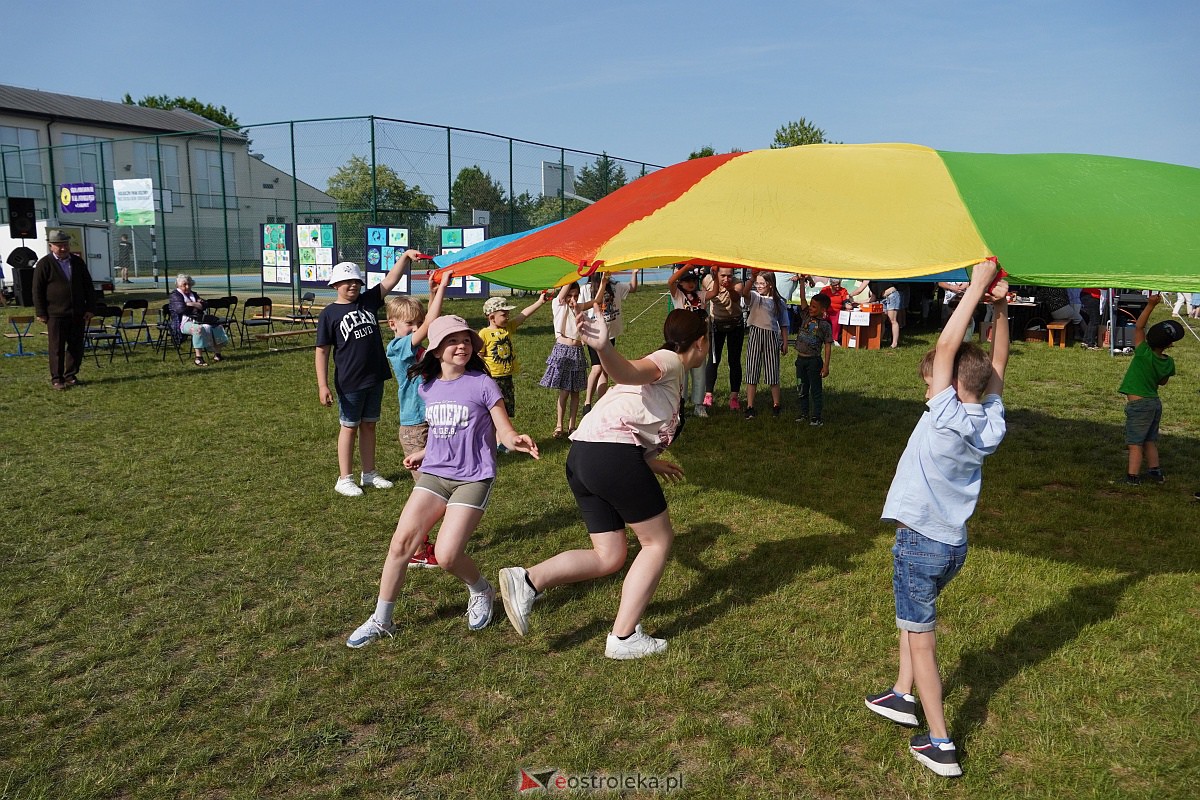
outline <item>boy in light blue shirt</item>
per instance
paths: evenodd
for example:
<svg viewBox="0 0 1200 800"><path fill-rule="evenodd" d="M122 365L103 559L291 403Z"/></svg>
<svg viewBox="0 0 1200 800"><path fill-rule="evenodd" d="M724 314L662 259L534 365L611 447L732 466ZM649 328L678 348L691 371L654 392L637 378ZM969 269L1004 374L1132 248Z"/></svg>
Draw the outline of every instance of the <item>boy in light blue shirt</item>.
<svg viewBox="0 0 1200 800"><path fill-rule="evenodd" d="M964 564L967 550L967 521L973 513L980 492L982 460L998 448L1006 429L1001 395L1009 347L1006 282L995 282L998 266L990 259L974 267L970 285L942 331L934 349L921 361L921 376L926 384L927 409L917 424L901 457L881 517L896 522L893 582L897 626L900 630L898 675L891 690L865 698L867 708L906 727L918 727L914 684L925 713L928 732L911 738L910 751L918 761L941 776L961 776L956 749L947 732L942 702L942 686L936 659L936 598ZM986 298L996 307L991 357L978 346L962 341L976 306Z"/></svg>

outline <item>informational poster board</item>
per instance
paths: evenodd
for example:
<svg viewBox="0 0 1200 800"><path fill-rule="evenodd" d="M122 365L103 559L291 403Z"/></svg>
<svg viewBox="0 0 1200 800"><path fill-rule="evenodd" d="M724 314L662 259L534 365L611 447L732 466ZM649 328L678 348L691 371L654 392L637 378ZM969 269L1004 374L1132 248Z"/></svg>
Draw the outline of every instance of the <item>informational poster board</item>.
<svg viewBox="0 0 1200 800"><path fill-rule="evenodd" d="M337 251L336 240L336 227L334 223L321 223L317 224L296 224L296 240L297 260L301 286L326 286L331 275Z"/></svg>
<svg viewBox="0 0 1200 800"><path fill-rule="evenodd" d="M291 286L293 278L292 223L260 223L261 258L261 275L263 285Z"/></svg>
<svg viewBox="0 0 1200 800"><path fill-rule="evenodd" d="M409 247L410 233L409 228L386 226L368 226L365 231L365 252L367 288L374 288L395 265ZM392 293L397 294L409 294L411 290L411 265L404 272Z"/></svg>
<svg viewBox="0 0 1200 800"><path fill-rule="evenodd" d="M440 254L444 255L456 252L464 248L484 241L487 237L487 228L483 226L464 226L462 227L444 227L440 229ZM454 298L487 298L490 294L491 288L488 282L475 276L456 276L451 279L444 296Z"/></svg>

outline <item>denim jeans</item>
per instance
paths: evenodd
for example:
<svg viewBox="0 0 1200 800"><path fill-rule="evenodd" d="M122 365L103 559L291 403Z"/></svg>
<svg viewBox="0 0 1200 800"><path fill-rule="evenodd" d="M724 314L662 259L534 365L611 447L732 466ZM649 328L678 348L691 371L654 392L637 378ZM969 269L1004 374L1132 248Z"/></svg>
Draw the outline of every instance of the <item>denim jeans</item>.
<svg viewBox="0 0 1200 800"><path fill-rule="evenodd" d="M968 545L949 545L933 540L905 527L898 527L893 552L894 561L893 590L895 599L897 628L914 632L927 632L936 628L936 600L943 588L958 574L965 562Z"/></svg>

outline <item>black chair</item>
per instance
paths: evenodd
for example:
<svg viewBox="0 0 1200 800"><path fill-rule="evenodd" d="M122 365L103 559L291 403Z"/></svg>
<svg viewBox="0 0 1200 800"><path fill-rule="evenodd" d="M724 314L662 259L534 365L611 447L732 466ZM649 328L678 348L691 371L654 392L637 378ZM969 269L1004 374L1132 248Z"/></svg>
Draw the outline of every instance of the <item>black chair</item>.
<svg viewBox="0 0 1200 800"><path fill-rule="evenodd" d="M238 300L236 296L227 296L208 300L205 312L215 318L217 323L223 328L232 341L233 337L232 327L238 323L234 315Z"/></svg>
<svg viewBox="0 0 1200 800"><path fill-rule="evenodd" d="M125 302L122 309L122 317L116 326L121 332L127 344L135 348L142 339L143 332L147 344L154 345L150 330L150 326L146 321L146 315L149 305L146 299L132 299ZM133 332L132 338L128 335Z"/></svg>
<svg viewBox="0 0 1200 800"><path fill-rule="evenodd" d="M299 324L306 328L310 323L315 327L316 323L316 319L312 312L316 300L316 296L314 292L309 291L304 293L301 297L295 313L287 315L282 318L289 324Z"/></svg>
<svg viewBox="0 0 1200 800"><path fill-rule="evenodd" d="M272 300L267 297L248 298L243 305L240 323L240 345L243 346L252 339L253 332L262 329L269 333L273 331Z"/></svg>
<svg viewBox="0 0 1200 800"><path fill-rule="evenodd" d="M120 308L101 304L97 306L90 323L85 332L85 347L91 350L97 367L99 367L99 352L102 348L108 351L110 365L119 347L128 363L129 353L119 325L124 311Z"/></svg>
<svg viewBox="0 0 1200 800"><path fill-rule="evenodd" d="M159 310L159 315L156 327L158 331L158 337L155 347L160 351L164 362L168 348L174 348L182 365L184 362L183 343L187 337L179 330L178 325L173 319L170 313L170 304L163 304Z"/></svg>

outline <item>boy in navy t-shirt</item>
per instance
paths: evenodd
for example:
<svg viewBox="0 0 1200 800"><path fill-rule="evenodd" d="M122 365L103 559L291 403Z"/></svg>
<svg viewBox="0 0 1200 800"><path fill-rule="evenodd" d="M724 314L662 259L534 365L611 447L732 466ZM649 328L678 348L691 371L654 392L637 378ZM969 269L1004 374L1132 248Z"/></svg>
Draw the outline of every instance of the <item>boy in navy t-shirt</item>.
<svg viewBox="0 0 1200 800"><path fill-rule="evenodd" d="M374 288L364 291L363 274L356 263L343 262L334 266L329 284L337 289L337 299L323 309L318 320L315 362L319 400L326 408L333 405L333 395L328 384L328 367L331 349L335 366L335 387L338 401L340 428L337 447L339 470L335 491L346 496L360 496L364 485L382 489L391 488L394 484L378 474L375 467L376 426L380 417L384 384L391 374L378 323L377 312L419 251L408 250ZM358 442L362 471L358 486L353 479L353 459L356 438Z"/></svg>

